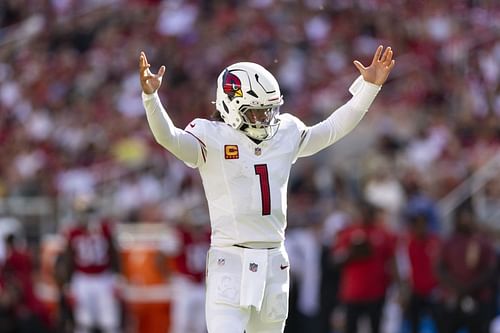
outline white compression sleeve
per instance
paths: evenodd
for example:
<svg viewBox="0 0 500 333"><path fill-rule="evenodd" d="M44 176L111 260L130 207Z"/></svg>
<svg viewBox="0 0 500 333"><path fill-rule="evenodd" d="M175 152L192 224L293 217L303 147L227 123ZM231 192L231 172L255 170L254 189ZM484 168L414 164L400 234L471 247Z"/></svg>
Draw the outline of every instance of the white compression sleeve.
<svg viewBox="0 0 500 333"><path fill-rule="evenodd" d="M336 110L325 120L313 126L306 129L307 133L299 152L298 156L301 157L309 156L329 146L342 138L355 128L367 111L381 88L380 86L364 81L361 76L351 85L349 91L354 95L348 102Z"/></svg>
<svg viewBox="0 0 500 333"><path fill-rule="evenodd" d="M157 93L149 94L142 93L143 104L146 111L147 119L151 130L156 141L181 160L187 163L194 165L198 165L199 152L201 148L197 139L192 135L183 130L176 127L175 126L162 105Z"/></svg>

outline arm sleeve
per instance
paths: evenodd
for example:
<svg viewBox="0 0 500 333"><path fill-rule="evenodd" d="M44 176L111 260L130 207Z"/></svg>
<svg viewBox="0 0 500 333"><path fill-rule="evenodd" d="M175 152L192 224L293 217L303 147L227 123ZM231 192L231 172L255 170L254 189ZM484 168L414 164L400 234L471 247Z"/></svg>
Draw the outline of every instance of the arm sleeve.
<svg viewBox="0 0 500 333"><path fill-rule="evenodd" d="M202 148L198 140L191 134L175 126L162 105L157 93L149 94L142 93L143 104L146 111L147 120L154 137L157 142L172 153L179 159L190 165L197 166L201 156L200 152Z"/></svg>
<svg viewBox="0 0 500 333"><path fill-rule="evenodd" d="M325 120L315 125L305 129L303 135L304 139L299 148L299 152L298 157L302 157L309 156L331 145L342 138L355 128L368 110L379 91L381 87L377 85L364 81L361 76L351 85L349 90L353 96L348 102L336 110Z"/></svg>

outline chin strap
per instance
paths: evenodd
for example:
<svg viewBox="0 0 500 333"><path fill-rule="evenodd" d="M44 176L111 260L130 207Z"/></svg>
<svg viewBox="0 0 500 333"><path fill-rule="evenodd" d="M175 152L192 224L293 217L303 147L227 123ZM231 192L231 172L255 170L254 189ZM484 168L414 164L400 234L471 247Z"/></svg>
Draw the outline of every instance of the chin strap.
<svg viewBox="0 0 500 333"><path fill-rule="evenodd" d="M244 125L247 127L242 127L241 130L249 137L255 140L264 141L266 141L272 139L279 129L280 123L279 119L278 119L276 124L268 126L269 127L263 128L253 128L247 125ZM262 132L266 135L261 137L260 138L260 133L256 132L258 131L264 131ZM253 135L252 132L255 131Z"/></svg>
<svg viewBox="0 0 500 333"><path fill-rule="evenodd" d="M243 130L247 136L254 140L258 140L262 141L267 139L268 138L270 134L264 128L258 129L247 126L247 127L243 129ZM262 133L258 133L261 132L262 130Z"/></svg>

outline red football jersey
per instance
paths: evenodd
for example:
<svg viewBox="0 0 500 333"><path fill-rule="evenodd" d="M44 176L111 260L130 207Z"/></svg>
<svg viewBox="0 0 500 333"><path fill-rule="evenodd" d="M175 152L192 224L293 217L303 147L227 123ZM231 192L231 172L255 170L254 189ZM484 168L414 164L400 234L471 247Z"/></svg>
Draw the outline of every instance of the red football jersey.
<svg viewBox="0 0 500 333"><path fill-rule="evenodd" d="M177 269L181 274L189 276L196 281L199 282L203 281L206 267L206 255L210 245L210 233L207 229L193 231L181 226L178 229L181 246L179 253L175 259L175 264Z"/></svg>
<svg viewBox="0 0 500 333"><path fill-rule="evenodd" d="M109 270L111 267L111 250L112 236L110 224L103 222L93 226L85 226L81 225L69 230L67 237L68 242L68 246L72 249L73 255L72 259L75 271L91 274L97 274Z"/></svg>

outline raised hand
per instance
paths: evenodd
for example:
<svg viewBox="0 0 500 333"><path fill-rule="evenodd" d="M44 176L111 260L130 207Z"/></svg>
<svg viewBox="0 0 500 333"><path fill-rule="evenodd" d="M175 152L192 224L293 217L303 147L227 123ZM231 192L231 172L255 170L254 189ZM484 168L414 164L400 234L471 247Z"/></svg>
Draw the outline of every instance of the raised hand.
<svg viewBox="0 0 500 333"><path fill-rule="evenodd" d="M381 44L377 49L375 53L371 64L367 67L363 66L360 62L356 60L353 62L359 71L365 81L380 85L384 84L388 76L395 64L395 60L392 59L393 53L391 47L387 47L382 54L383 48Z"/></svg>
<svg viewBox="0 0 500 333"><path fill-rule="evenodd" d="M157 91L160 86L161 86L162 78L165 72L165 66L161 66L157 74L151 73L150 68L151 65L148 62L145 53L141 51L139 59L139 67L140 81L142 89L146 94L151 94Z"/></svg>

